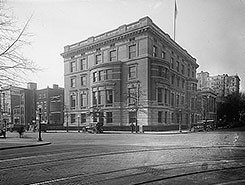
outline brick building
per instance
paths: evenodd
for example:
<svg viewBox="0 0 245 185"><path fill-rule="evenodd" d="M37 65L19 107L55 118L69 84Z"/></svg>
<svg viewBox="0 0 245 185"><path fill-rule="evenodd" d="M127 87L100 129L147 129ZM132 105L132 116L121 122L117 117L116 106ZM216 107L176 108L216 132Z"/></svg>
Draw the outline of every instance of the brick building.
<svg viewBox="0 0 245 185"><path fill-rule="evenodd" d="M167 125L176 125L180 122L186 126L196 121L197 109L197 87L196 70L198 66L195 59L184 49L171 39L169 35L164 32L156 25L152 21L149 17L144 17L138 21L127 25L123 25L116 29L74 44L63 47L65 51L61 54L64 59L65 97L65 104L68 113L67 117L69 126L77 126L82 122L103 121L105 126L124 126L137 119L138 125L150 126ZM99 110L98 117L90 117L86 115L95 109Z"/></svg>
<svg viewBox="0 0 245 185"><path fill-rule="evenodd" d="M64 119L64 110L63 112L64 106L64 88L61 88L57 85L55 84L54 83L53 88L48 87L46 88L37 90L36 95L37 93L37 99L36 101L37 107L40 106L42 107L42 120L46 122L50 125L63 125Z"/></svg>

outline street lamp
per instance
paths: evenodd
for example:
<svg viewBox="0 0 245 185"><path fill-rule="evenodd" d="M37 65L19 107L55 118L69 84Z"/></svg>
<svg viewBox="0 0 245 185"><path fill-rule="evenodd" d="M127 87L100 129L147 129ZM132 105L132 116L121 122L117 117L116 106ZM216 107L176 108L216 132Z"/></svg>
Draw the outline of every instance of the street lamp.
<svg viewBox="0 0 245 185"><path fill-rule="evenodd" d="M179 109L179 132L181 133L182 132L181 127L181 109Z"/></svg>
<svg viewBox="0 0 245 185"><path fill-rule="evenodd" d="M79 113L77 117L78 119L78 132L80 132L80 115Z"/></svg>
<svg viewBox="0 0 245 185"><path fill-rule="evenodd" d="M39 134L38 141L42 141L41 134L41 117L42 111L41 113L42 109L41 111L42 107L41 105L38 106L39 120Z"/></svg>

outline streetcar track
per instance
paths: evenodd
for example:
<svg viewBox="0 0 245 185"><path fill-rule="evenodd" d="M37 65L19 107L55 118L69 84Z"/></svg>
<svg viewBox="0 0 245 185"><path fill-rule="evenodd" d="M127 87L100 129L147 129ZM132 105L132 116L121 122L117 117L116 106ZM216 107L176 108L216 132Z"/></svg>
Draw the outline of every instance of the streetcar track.
<svg viewBox="0 0 245 185"><path fill-rule="evenodd" d="M10 170L23 168L33 166L37 166L42 165L48 163L48 164L53 163L68 161L72 160L83 159L87 158L100 157L112 155L116 155L136 153L147 152L163 151L174 150L184 150L203 149L208 149L206 148L213 149L235 149L233 148L245 149L245 147L239 146L231 146L227 145L221 146L222 145L218 146L205 146L195 147L191 146L187 147L182 147L174 148L176 147L166 148L158 148L152 149L132 150L125 151L111 152L86 155L75 157L70 157L59 159L52 160L48 160L30 163L30 164L19 165L15 165L7 167L0 167L0 171L6 171ZM12 159L0 160L0 164L4 162L6 162L18 160L22 158L14 158L16 159ZM30 156L30 158L28 156L26 159L34 158L41 157L39 156ZM52 156L53 154L46 154L48 155L42 155L42 157L50 156L51 155ZM58 154L54 154L55 155L57 155Z"/></svg>
<svg viewBox="0 0 245 185"><path fill-rule="evenodd" d="M72 176L65 177L34 183L29 185L41 185L59 183L63 181L63 183L65 183L64 181L73 181L68 183L71 183L80 182L82 177L83 179L87 177L87 181L90 180L89 183L104 182L111 180L116 180L125 178L134 177L138 175L142 175L145 174L150 173L152 172L145 171L140 169L147 168L152 168L162 166L160 167L171 165L180 165L193 164L197 163L196 165L188 166L180 166L168 168L163 169L165 174L167 170L168 171L169 171L182 168L197 167L201 167L204 162L208 162L211 163L210 165L215 165L219 166L215 163L213 164L211 162L221 162L220 164L227 165L227 164L231 164L236 162L238 161L232 159L230 160L220 160L216 159L216 160L209 161L205 160L196 162L192 161L173 163L165 163L154 165L147 165L128 168L110 171L105 172L95 173L86 174L84 173ZM136 185L147 184L149 183L166 180L174 178L182 177L186 176L212 172L225 170L234 169L245 168L245 165L241 165L239 166L224 167L220 168L220 167L214 169L194 171L195 172L182 173L165 177L157 178L156 177L150 180L143 181L138 183L133 184ZM116 177L110 177L110 178L94 180L97 176L107 175L120 172L126 171L130 171L131 170L139 170L139 172L134 172L136 173L129 172L131 173L127 175L123 175ZM245 159L245 156L244 158L241 159Z"/></svg>

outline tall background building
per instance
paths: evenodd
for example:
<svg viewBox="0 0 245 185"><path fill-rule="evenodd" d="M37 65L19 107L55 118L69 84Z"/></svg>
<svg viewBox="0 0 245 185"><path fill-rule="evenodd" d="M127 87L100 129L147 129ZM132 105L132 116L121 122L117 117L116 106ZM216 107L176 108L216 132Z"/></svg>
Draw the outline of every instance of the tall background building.
<svg viewBox="0 0 245 185"><path fill-rule="evenodd" d="M116 29L71 45L65 46L62 55L64 59L65 99L65 105L67 113L66 122L69 126L79 126L80 123L87 122L94 122L98 121L103 122L105 126L124 126L137 121L137 124L152 127L160 125L177 125L180 123L186 127L197 121L197 87L196 70L198 66L195 59L184 49L171 39L169 35L164 32L156 25L152 21L149 17L144 17L138 21L127 25L123 25ZM96 113L91 118L91 113Z"/></svg>
<svg viewBox="0 0 245 185"><path fill-rule="evenodd" d="M227 74L212 76L210 76L208 72L204 72L202 71L199 73L197 73L198 85L198 89L206 88L210 88L214 90L216 94L220 97L225 97L233 93L239 93L240 87L240 79L238 75L232 75L230 76Z"/></svg>

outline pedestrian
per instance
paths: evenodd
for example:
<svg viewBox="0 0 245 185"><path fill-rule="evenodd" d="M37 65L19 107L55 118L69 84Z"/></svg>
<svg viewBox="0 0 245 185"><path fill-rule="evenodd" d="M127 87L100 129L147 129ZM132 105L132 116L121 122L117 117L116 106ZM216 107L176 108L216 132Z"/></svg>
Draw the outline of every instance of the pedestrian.
<svg viewBox="0 0 245 185"><path fill-rule="evenodd" d="M131 129L131 133L134 133L134 123L132 121L130 125Z"/></svg>

